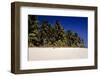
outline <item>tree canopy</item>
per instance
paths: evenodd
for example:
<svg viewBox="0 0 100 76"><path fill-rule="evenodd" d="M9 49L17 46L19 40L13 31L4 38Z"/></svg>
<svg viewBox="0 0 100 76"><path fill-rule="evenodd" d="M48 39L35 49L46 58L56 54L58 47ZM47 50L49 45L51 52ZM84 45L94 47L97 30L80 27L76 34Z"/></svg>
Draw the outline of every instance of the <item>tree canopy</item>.
<svg viewBox="0 0 100 76"><path fill-rule="evenodd" d="M28 18L28 46L31 47L85 47L84 42L84 40L79 37L78 33L74 32L70 30L67 30L65 31L60 22L61 21L55 20L55 25L50 24L47 20L44 21L40 24L38 20L37 16L33 15L29 15Z"/></svg>

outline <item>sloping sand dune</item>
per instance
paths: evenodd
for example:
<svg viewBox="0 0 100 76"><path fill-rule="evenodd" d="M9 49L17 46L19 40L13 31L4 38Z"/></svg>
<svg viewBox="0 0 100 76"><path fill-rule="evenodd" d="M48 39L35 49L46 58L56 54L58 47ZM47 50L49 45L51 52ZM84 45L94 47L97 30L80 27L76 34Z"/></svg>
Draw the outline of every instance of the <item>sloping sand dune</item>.
<svg viewBox="0 0 100 76"><path fill-rule="evenodd" d="M86 58L88 57L88 49L86 48L29 48L28 54L29 52L29 58L27 59L32 60L51 60L64 59L73 59Z"/></svg>

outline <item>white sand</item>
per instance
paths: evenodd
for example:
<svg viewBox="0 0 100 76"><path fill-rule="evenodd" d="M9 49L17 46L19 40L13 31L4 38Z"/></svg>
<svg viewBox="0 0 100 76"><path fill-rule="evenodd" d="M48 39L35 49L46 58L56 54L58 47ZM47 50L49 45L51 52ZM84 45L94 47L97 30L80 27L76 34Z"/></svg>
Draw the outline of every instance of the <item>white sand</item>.
<svg viewBox="0 0 100 76"><path fill-rule="evenodd" d="M29 58L27 59L32 60L51 60L64 59L73 59L86 58L88 57L88 49L86 48L29 48Z"/></svg>

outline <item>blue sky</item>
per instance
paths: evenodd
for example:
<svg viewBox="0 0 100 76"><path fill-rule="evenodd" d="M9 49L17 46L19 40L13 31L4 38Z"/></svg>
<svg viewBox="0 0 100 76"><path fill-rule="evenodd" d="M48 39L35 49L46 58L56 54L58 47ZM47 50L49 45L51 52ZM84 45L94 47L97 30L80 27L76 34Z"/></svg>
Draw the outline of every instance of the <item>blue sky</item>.
<svg viewBox="0 0 100 76"><path fill-rule="evenodd" d="M55 25L55 21L58 20L64 29L66 32L66 30L70 30L74 32L78 33L79 37L80 37L84 40L85 46L86 47L88 47L88 18L86 17L78 17L64 16L48 16L38 15L38 19L39 23L42 23L42 21L47 20L50 24Z"/></svg>

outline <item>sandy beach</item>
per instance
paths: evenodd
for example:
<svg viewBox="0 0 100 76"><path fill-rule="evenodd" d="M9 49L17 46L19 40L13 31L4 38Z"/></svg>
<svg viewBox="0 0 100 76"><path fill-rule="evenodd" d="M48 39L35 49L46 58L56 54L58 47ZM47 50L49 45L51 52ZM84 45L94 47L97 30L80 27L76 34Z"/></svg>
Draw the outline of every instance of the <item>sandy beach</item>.
<svg viewBox="0 0 100 76"><path fill-rule="evenodd" d="M29 61L36 60L54 60L67 59L74 59L87 58L88 56L88 48L29 48L28 53L29 57L28 58Z"/></svg>

